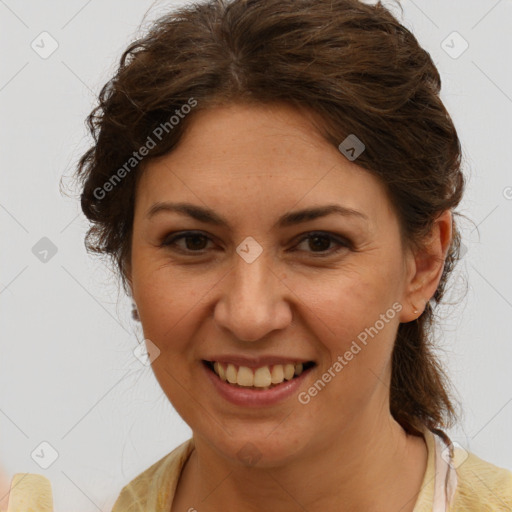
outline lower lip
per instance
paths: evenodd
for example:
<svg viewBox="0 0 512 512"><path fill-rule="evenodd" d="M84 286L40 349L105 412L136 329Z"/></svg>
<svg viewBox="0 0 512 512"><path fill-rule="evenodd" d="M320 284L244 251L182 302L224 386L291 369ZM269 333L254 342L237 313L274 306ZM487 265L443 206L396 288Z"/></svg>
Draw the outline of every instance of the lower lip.
<svg viewBox="0 0 512 512"><path fill-rule="evenodd" d="M228 401L236 405L250 407L257 407L273 405L284 400L292 395L297 394L300 387L309 373L315 367L307 368L301 375L267 390L260 390L256 389L239 387L229 384L223 380L203 363L201 363L208 377L220 395Z"/></svg>

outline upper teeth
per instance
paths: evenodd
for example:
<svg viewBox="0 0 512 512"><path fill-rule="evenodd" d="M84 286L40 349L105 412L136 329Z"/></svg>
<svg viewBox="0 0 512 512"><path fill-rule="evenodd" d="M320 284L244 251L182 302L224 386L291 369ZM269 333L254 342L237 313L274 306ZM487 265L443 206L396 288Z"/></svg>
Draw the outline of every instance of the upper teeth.
<svg viewBox="0 0 512 512"><path fill-rule="evenodd" d="M299 376L303 371L303 363L292 364L292 363L283 365L279 364L271 367L265 366L254 369L243 366L238 367L230 363L226 365L218 362L214 362L214 372L223 380L232 384L236 384L247 387L259 387L263 388L271 386L271 384L279 384L286 380L291 380L295 375Z"/></svg>

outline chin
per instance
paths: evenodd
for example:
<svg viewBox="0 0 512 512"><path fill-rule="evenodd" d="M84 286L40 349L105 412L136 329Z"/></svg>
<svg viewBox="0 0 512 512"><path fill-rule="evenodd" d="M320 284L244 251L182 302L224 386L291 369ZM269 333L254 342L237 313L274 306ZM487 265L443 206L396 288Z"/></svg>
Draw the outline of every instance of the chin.
<svg viewBox="0 0 512 512"><path fill-rule="evenodd" d="M239 435L234 431L231 437L226 434L222 439L207 439L208 443L213 446L216 451L224 457L239 464L244 467L266 469L275 468L289 463L298 455L297 451L299 446L304 446L300 439L295 439L286 434L280 436L274 431L272 434L272 429L264 433L263 432L251 434L244 428L244 432Z"/></svg>

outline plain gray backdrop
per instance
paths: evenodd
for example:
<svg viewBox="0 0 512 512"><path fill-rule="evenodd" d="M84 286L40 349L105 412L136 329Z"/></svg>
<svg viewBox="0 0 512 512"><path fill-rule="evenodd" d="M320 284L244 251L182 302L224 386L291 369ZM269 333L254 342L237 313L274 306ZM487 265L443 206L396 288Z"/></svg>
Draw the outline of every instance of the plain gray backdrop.
<svg viewBox="0 0 512 512"><path fill-rule="evenodd" d="M191 436L190 429L175 412L156 381L149 366L144 366L133 354L143 334L130 317L130 301L119 293L114 276L105 264L85 252L83 240L87 225L75 198L62 195L59 190L61 175L71 176L80 154L91 144L84 122L102 85L109 79L123 50L154 19L178 3L125 0L67 0L40 2L33 0L0 0L0 38L2 54L0 72L1 185L0 192L0 304L1 324L0 385L0 467L9 482L14 473L40 473L51 479L56 511L109 511L123 485ZM442 97L458 129L464 152L464 168L468 178L467 192L459 211L473 221L461 223L465 255L453 275L448 297L456 305L443 309L438 333L439 354L453 382L464 413L460 426L448 432L452 439L485 460L512 470L512 345L508 322L512 317L512 190L511 153L512 77L510 54L512 47L512 0L405 1L402 21L412 31L439 68L443 82Z"/></svg>

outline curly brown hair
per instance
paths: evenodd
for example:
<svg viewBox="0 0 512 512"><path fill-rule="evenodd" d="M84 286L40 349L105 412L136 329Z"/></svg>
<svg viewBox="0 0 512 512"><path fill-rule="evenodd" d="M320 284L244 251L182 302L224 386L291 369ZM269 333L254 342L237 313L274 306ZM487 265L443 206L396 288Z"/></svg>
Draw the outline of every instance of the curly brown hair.
<svg viewBox="0 0 512 512"><path fill-rule="evenodd" d="M145 162L174 150L197 111L237 102L262 103L285 103L310 113L325 139L337 147L348 134L355 134L367 146L356 162L379 178L386 188L399 219L402 238L406 247L421 248L436 218L445 210L452 210L459 204L466 184L461 169L461 148L455 127L440 98L441 78L429 54L421 48L413 34L382 4L370 5L354 0L210 0L180 8L156 20L146 35L132 43L123 53L117 72L99 93L99 105L88 115L87 124L95 143L79 160L77 176L81 183L81 208L92 224L86 236L86 249L111 257L121 277L125 291L130 293L126 281L130 255L135 192ZM417 435L423 426L440 433L457 419L448 381L433 351L434 308L441 302L448 277L459 257L460 235L453 220L453 236L438 289L418 319L399 326L392 356L390 411L406 431ZM167 127L157 144L147 144L153 133L162 134L162 125ZM168 119L177 114L181 119L171 127ZM195 108L182 109L187 103ZM125 166L130 160L133 171Z"/></svg>

